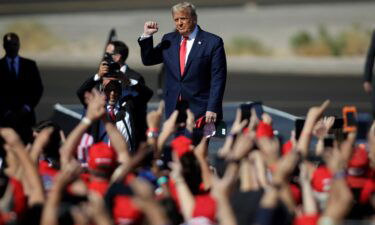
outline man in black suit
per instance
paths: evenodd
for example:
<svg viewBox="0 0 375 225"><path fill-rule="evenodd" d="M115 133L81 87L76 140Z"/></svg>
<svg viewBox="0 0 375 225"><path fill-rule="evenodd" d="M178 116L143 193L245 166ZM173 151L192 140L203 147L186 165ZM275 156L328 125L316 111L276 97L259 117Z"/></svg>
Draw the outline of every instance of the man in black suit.
<svg viewBox="0 0 375 225"><path fill-rule="evenodd" d="M86 109L87 106L85 100L85 92L90 92L94 88L100 87L105 94L106 100L107 120L112 121L120 132L127 142L130 150L133 151L135 150L135 146L134 119L134 107L131 99L124 99L121 94L122 90L122 85L118 79L110 78L104 78L101 80L96 81L92 79L89 79L81 85L77 92L78 97L83 104ZM108 143L109 141L104 125L101 121L97 121L91 125L89 132L94 138L94 142L98 142L100 141Z"/></svg>
<svg viewBox="0 0 375 225"><path fill-rule="evenodd" d="M134 128L134 146L136 149L140 142L146 140L146 135L145 135L147 127L146 121L147 105L153 94L152 90L146 86L145 81L142 75L132 69L125 63L128 56L129 50L125 43L118 41L111 41L106 48L106 55L110 57L113 61L119 65L119 73L114 73L119 76L115 78L120 80L122 84L122 91L120 101L126 101L131 100L132 104L131 111ZM80 98L81 102L84 104L83 96L85 91L89 90L82 87L97 87L100 91L102 88L101 82L109 76L113 76L113 71L110 71L110 67L106 61L103 61L100 65L97 74L85 81L86 84L95 84L94 86L88 85L83 85L77 92L77 94Z"/></svg>
<svg viewBox="0 0 375 225"><path fill-rule="evenodd" d="M36 120L34 110L41 98L43 91L43 87L38 68L34 61L19 56L20 42L18 35L14 33L6 33L3 38L3 44L6 54L0 61L0 82L2 86L0 89L0 126L7 126L15 128L25 142L30 141L31 135L31 128L35 123Z"/></svg>
<svg viewBox="0 0 375 225"><path fill-rule="evenodd" d="M175 23L176 31L165 34L162 38L162 42L154 47L153 39L153 35L158 32L158 24L154 21L147 21L144 26L144 31L142 35L138 40L141 50L141 56L143 64L147 66L163 63L165 71L165 91L164 96L166 117L168 118L172 113L182 102L187 101L196 119L205 119L205 123L214 123L222 119L222 102L225 88L227 71L226 58L223 41L219 36L205 31L200 28L197 23L198 19L195 6L188 2L182 2L172 6L172 18Z"/></svg>

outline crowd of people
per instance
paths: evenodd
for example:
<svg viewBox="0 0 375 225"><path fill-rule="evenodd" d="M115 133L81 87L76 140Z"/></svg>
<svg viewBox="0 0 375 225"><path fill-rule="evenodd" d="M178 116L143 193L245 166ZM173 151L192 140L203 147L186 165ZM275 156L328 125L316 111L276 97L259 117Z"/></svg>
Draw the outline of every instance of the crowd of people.
<svg viewBox="0 0 375 225"><path fill-rule="evenodd" d="M324 117L324 111L330 104L329 100L309 109L301 130L292 130L289 140L285 142L279 139L270 114L256 111L254 107L245 113L240 107L222 146L212 154L207 154L211 136L201 130L213 130L223 117L222 102L226 79L226 61L222 38L202 30L197 24L196 6L184 1L172 7L172 16L177 30L163 36L161 43L154 48L152 36L158 31L158 24L152 20L144 24L144 34L138 39L144 65L163 63L165 76L164 99L155 111L147 112L147 105L153 94L142 76L126 64L129 50L125 43L118 41L109 42L103 59L96 74L88 78L77 90L77 95L84 108L82 119L70 133L65 134L55 121L43 121L36 123L33 109L38 103L43 92L43 86L35 62L18 56L20 41L16 33L9 33L4 36L5 57L0 60L0 79L4 85L0 90L0 224L40 224L44 225L71 224L125 225L129 224L172 225L176 224L267 225L275 224L334 225L350 221L367 224L375 222L375 122L371 125L365 141L357 142L359 127L353 122L349 130L333 116ZM354 121L356 115L352 114L350 119Z"/></svg>
<svg viewBox="0 0 375 225"><path fill-rule="evenodd" d="M340 224L344 221L368 222L373 221L375 202L375 122L370 128L366 144L356 144L356 131L344 133L341 128L333 128L334 117L322 117L325 109L329 106L329 101L309 109L303 129L298 140L292 135L290 140L282 144L274 134L272 117L265 112L259 119L253 109L250 118L241 120L241 110L239 110L224 143L214 156L208 159L208 139L204 136L198 145L194 146L192 140L195 124L194 114L188 109L186 122L182 124L176 123L179 112L175 110L168 119L162 123L164 101L160 102L158 109L147 113L147 133L153 132L133 152L124 137L107 115L105 95L95 89L85 94L86 112L81 122L65 137L53 122L43 122L34 127L34 141L25 145L13 128L0 128L0 134L5 155L2 163L6 165L1 175L1 209L0 224L151 224L155 225L178 224L221 224L225 225L240 224ZM87 162L79 161L77 147L89 127L98 121L103 123L111 145L100 141L89 146ZM337 134L332 146L323 145L324 137L333 133ZM317 138L317 144L311 149L311 138Z"/></svg>

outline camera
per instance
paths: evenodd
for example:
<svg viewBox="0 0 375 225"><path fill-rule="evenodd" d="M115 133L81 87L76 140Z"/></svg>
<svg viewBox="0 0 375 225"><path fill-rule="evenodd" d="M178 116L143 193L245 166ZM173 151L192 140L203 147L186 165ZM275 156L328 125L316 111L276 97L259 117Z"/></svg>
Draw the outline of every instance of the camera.
<svg viewBox="0 0 375 225"><path fill-rule="evenodd" d="M106 76L104 77L117 77L117 76L120 71L120 65L116 62L113 60L112 55L113 54L107 53L106 52L103 58L104 64L108 66L108 73L104 75Z"/></svg>

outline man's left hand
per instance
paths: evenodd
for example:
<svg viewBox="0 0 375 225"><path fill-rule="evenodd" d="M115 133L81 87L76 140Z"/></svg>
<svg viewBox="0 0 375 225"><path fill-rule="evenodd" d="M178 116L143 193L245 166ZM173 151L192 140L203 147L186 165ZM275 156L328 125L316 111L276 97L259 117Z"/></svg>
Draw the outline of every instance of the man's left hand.
<svg viewBox="0 0 375 225"><path fill-rule="evenodd" d="M217 113L209 111L206 111L205 117L206 119L206 123L215 123L217 118Z"/></svg>

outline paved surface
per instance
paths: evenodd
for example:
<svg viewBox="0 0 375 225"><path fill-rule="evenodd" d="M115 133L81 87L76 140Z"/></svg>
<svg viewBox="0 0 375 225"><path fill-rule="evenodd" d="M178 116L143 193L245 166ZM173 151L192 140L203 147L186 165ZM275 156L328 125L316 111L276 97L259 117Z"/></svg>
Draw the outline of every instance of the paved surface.
<svg viewBox="0 0 375 225"><path fill-rule="evenodd" d="M369 96L365 95L362 90L362 82L360 77L352 76L338 77L340 76L304 76L301 73L300 76L280 74L271 75L246 73L230 73L228 76L224 100L226 102L254 101L261 100L264 104L297 116L301 116L305 115L309 107L322 103L325 99L329 99L333 102L327 112L330 114L340 115L342 106L347 105L354 105L358 107L359 111L370 112L370 100ZM39 120L48 118L52 113L53 105L57 103L68 104L78 104L79 102L75 92L81 83L89 76L95 73L96 68L88 69L62 68L50 68L42 67L41 71L45 89L44 95L37 109L38 118ZM147 70L140 71L145 77L147 84L155 91L157 87L156 77L157 71ZM152 101L158 101L155 96Z"/></svg>

